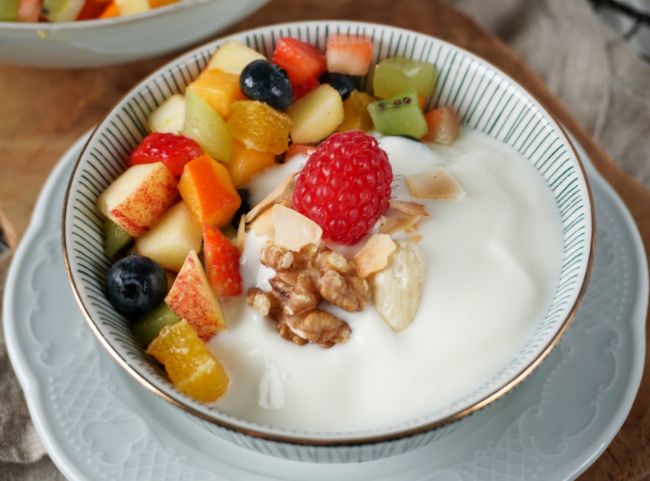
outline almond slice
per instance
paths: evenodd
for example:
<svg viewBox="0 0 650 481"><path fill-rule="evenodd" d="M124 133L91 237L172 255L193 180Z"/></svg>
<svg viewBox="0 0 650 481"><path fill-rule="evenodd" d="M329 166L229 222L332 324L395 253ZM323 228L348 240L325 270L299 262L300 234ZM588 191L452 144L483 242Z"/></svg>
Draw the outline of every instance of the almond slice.
<svg viewBox="0 0 650 481"><path fill-rule="evenodd" d="M466 193L461 186L451 174L441 169L434 172L429 172L407 177L406 182L409 190L412 195L418 198L437 200L447 200L461 198Z"/></svg>
<svg viewBox="0 0 650 481"><path fill-rule="evenodd" d="M292 209L276 203L271 210L275 237L274 243L279 246L294 251L298 251L305 246L311 244L318 244L322 236L322 230L320 226L310 219Z"/></svg>
<svg viewBox="0 0 650 481"><path fill-rule="evenodd" d="M405 214L409 214L421 216L427 216L429 215L426 209L426 206L422 204L410 201L406 201L395 199L390 199L390 207L391 207Z"/></svg>
<svg viewBox="0 0 650 481"><path fill-rule="evenodd" d="M364 246L354 255L353 260L358 276L364 278L373 273L384 269L388 263L389 256L396 250L397 246L388 234L374 234L368 240Z"/></svg>
<svg viewBox="0 0 650 481"><path fill-rule="evenodd" d="M271 205L276 203L283 198L289 198L295 186L295 182L297 177L297 173L293 173L273 190L244 216L246 223L250 223L264 210Z"/></svg>
<svg viewBox="0 0 650 481"><path fill-rule="evenodd" d="M246 224L243 215L240 219L234 244L237 248L239 250L240 254L243 253L246 235Z"/></svg>

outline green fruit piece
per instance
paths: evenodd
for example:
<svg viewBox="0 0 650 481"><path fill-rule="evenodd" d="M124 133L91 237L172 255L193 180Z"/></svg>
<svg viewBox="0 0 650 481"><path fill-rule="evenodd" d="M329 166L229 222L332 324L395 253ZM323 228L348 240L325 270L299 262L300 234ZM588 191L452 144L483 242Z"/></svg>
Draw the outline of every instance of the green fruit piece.
<svg viewBox="0 0 650 481"><path fill-rule="evenodd" d="M0 0L0 21L16 21L18 16L19 4L19 0Z"/></svg>
<svg viewBox="0 0 650 481"><path fill-rule="evenodd" d="M433 92L436 81L436 71L433 64L419 62L400 57L389 57L377 64L374 71L373 82L373 90L375 96L383 99L394 96L410 87L415 89L419 98L428 98Z"/></svg>
<svg viewBox="0 0 650 481"><path fill-rule="evenodd" d="M412 137L416 139L420 138L426 133L428 128L426 120L419 106L417 93L414 88L410 88L393 97L371 103L368 107L369 112L376 130L385 135L400 135Z"/></svg>
<svg viewBox="0 0 650 481"><path fill-rule="evenodd" d="M133 327L133 334L136 339L142 346L147 347L158 335L162 328L179 322L180 318L169 308L164 301L161 304L136 322Z"/></svg>
<svg viewBox="0 0 650 481"><path fill-rule="evenodd" d="M123 228L108 218L104 225L105 254L110 257L112 257L121 250L131 243L133 239Z"/></svg>
<svg viewBox="0 0 650 481"><path fill-rule="evenodd" d="M42 15L48 20L52 22L63 22L74 21L80 13L86 0L44 0L41 9Z"/></svg>
<svg viewBox="0 0 650 481"><path fill-rule="evenodd" d="M185 95L186 101L186 114L183 134L199 143L203 150L213 158L222 162L230 162L232 147L232 138L229 128L224 120L217 111L210 106L205 100L188 88Z"/></svg>

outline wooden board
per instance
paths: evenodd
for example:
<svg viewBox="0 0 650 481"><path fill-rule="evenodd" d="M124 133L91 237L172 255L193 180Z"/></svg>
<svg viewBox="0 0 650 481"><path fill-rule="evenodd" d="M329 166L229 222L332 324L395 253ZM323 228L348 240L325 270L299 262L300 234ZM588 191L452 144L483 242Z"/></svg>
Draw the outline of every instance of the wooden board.
<svg viewBox="0 0 650 481"><path fill-rule="evenodd" d="M63 152L84 132L100 121L118 99L144 76L174 57L170 56L123 66L81 71L45 70L0 66L0 90L2 97L0 104L0 222L12 247L16 246L27 225L37 195L50 170ZM440 1L348 0L305 0L298 2L291 0L275 0L229 31L236 31L278 22L315 19L351 19L390 24L437 36L469 50L495 64L526 87L570 130L584 147L598 169L618 192L632 213L642 234L646 251L650 251L650 193L621 170L590 137L536 75L505 45L455 9ZM646 374L631 413L621 431L603 455L580 479L585 480L640 480L650 476L650 411L646 408L650 403L650 381Z"/></svg>

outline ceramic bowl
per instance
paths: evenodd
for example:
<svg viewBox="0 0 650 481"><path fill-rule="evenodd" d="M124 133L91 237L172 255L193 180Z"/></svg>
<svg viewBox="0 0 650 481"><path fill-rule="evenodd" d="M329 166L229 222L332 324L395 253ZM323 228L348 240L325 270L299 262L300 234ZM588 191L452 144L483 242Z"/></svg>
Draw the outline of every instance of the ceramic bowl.
<svg viewBox="0 0 650 481"><path fill-rule="evenodd" d="M77 68L94 67L128 62L152 57L185 47L221 30L250 14L268 0L183 0L178 3L140 14L107 19L57 23L38 23L0 22L0 63L53 68Z"/></svg>
<svg viewBox="0 0 650 481"><path fill-rule="evenodd" d="M426 444L454 429L454 423L503 396L534 370L551 350L570 323L585 289L591 263L594 228L590 190L580 162L570 142L554 119L529 93L498 69L466 51L433 37L401 29L367 23L322 21L276 25L229 36L269 55L277 38L291 36L311 42L323 49L329 31L367 35L375 41L374 62L388 56L399 55L435 63L439 76L435 92L427 101L429 106L454 104L466 125L482 131L519 151L539 172L554 196L562 221L564 251L560 278L554 290L553 300L524 346L498 374L476 386L462 398L428 415L398 425L359 432L310 432L273 428L237 418L189 399L173 387L162 372L133 339L127 321L115 311L104 295L104 277L110 263L103 253L102 220L95 206L96 198L126 167L125 159L146 133L146 119L150 112L167 97L182 90L206 65L212 53L225 39L210 43L182 56L148 77L123 99L96 129L75 166L66 197L63 224L64 253L70 282L83 313L102 344L123 368L146 387L192 415L195 420L211 431L237 444L266 454L304 461L331 462L363 461L399 454ZM362 79L361 86L368 84L368 79Z"/></svg>

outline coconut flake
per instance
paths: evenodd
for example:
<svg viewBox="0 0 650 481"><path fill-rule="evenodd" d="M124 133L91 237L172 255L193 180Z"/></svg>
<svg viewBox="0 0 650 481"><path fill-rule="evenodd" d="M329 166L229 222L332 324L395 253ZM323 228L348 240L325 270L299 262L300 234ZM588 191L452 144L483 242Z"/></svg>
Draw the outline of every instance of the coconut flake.
<svg viewBox="0 0 650 481"><path fill-rule="evenodd" d="M446 200L457 199L463 197L465 192L461 186L454 177L445 170L440 169L434 172L423 173L407 177L406 181L409 191L414 197L435 200Z"/></svg>
<svg viewBox="0 0 650 481"><path fill-rule="evenodd" d="M303 247L310 244L318 244L322 236L322 230L320 226L310 219L294 210L277 203L271 210L275 236L274 243L279 246L294 251L298 251Z"/></svg>
<svg viewBox="0 0 650 481"><path fill-rule="evenodd" d="M283 199L289 199L295 186L297 175L297 173L293 173L273 190L244 216L246 223L250 223L268 207L279 202Z"/></svg>
<svg viewBox="0 0 650 481"><path fill-rule="evenodd" d="M390 236L386 234L375 234L370 237L366 243L355 255L353 259L358 276L364 278L372 274L385 268L388 264L390 255L395 251L397 246Z"/></svg>

